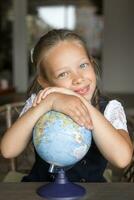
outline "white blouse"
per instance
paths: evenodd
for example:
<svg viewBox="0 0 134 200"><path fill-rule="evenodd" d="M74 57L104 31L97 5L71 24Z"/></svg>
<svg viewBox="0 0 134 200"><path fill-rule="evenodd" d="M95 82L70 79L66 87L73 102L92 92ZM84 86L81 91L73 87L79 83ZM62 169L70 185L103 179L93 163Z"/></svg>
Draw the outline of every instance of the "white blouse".
<svg viewBox="0 0 134 200"><path fill-rule="evenodd" d="M119 101L115 100L110 100L106 107L104 111L104 117L117 129L122 129L128 132L127 126L127 122L125 113L124 109L122 105ZM26 101L25 105L20 114L20 116L24 113L30 108L31 108L34 100L36 96L36 94L32 94L30 98Z"/></svg>

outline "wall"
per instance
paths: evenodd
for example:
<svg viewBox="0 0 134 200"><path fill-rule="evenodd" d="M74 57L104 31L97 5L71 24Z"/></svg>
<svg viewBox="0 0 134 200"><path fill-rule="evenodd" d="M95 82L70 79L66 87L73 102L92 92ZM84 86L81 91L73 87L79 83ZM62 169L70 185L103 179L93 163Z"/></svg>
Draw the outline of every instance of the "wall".
<svg viewBox="0 0 134 200"><path fill-rule="evenodd" d="M134 93L134 24L134 1L132 0L117 0L119 1L114 0L112 1L108 0L104 0L104 36L103 59L102 65L103 71L103 87L104 91L108 92L117 93Z"/></svg>

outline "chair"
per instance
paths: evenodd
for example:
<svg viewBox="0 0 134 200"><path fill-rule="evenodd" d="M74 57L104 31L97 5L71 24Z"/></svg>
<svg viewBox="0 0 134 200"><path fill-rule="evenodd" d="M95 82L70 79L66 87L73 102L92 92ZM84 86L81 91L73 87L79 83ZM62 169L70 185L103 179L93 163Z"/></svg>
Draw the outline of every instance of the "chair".
<svg viewBox="0 0 134 200"><path fill-rule="evenodd" d="M134 184L134 155L133 153L133 157L131 162L129 166L125 169L122 177L122 181L125 182L133 182Z"/></svg>
<svg viewBox="0 0 134 200"><path fill-rule="evenodd" d="M19 156L16 158L8 159L7 173L6 174L3 180L5 182L17 182L21 181L22 177L27 173L24 172L27 172L31 168L34 161L33 151L32 145L30 143L29 145L25 151ZM24 102L17 102L13 103L7 104L0 106L0 131L3 132L12 125L12 124L18 117L21 110L24 105ZM1 138L3 136L1 135L0 135ZM4 163L4 158L3 161ZM5 160L7 160L6 158ZM7 165L7 162L6 163Z"/></svg>

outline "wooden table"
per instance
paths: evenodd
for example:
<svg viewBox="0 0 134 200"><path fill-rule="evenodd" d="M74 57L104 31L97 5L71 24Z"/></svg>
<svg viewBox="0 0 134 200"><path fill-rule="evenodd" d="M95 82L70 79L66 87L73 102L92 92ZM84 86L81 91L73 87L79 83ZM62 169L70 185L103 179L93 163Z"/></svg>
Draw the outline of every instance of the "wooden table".
<svg viewBox="0 0 134 200"><path fill-rule="evenodd" d="M80 185L82 185L86 188L87 192L87 193L84 198L81 199L86 200L134 200L134 183L84 183ZM36 194L36 189L40 186L44 184L45 183L0 183L0 200L41 200L45 199L41 197Z"/></svg>

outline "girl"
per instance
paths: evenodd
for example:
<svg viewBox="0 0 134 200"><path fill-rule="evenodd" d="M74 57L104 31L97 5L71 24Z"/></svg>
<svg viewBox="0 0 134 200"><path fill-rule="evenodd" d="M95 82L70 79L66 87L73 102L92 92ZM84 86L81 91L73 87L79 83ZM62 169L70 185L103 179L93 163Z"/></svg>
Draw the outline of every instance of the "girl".
<svg viewBox="0 0 134 200"><path fill-rule="evenodd" d="M89 151L85 157L73 167L67 171L67 175L71 181L104 182L103 173L106 167L107 160L116 166L122 168L126 167L132 159L132 146L127 129L125 113L121 104L115 100L108 100L101 95L99 87L99 75L96 63L90 56L85 43L82 38L72 31L61 29L59 30L53 30L42 36L35 46L33 53L32 59L37 71L37 76L30 90L30 98L28 99L19 119L15 122L11 128L6 131L1 143L1 150L4 157L9 158L18 156L26 147L32 136L32 129L39 118L45 113L51 110L59 111L71 117L78 124L92 130L93 135L93 139L91 147ZM23 181L51 181L52 179L48 172L49 165L38 156L35 151L36 156L35 163L29 175L23 178Z"/></svg>

